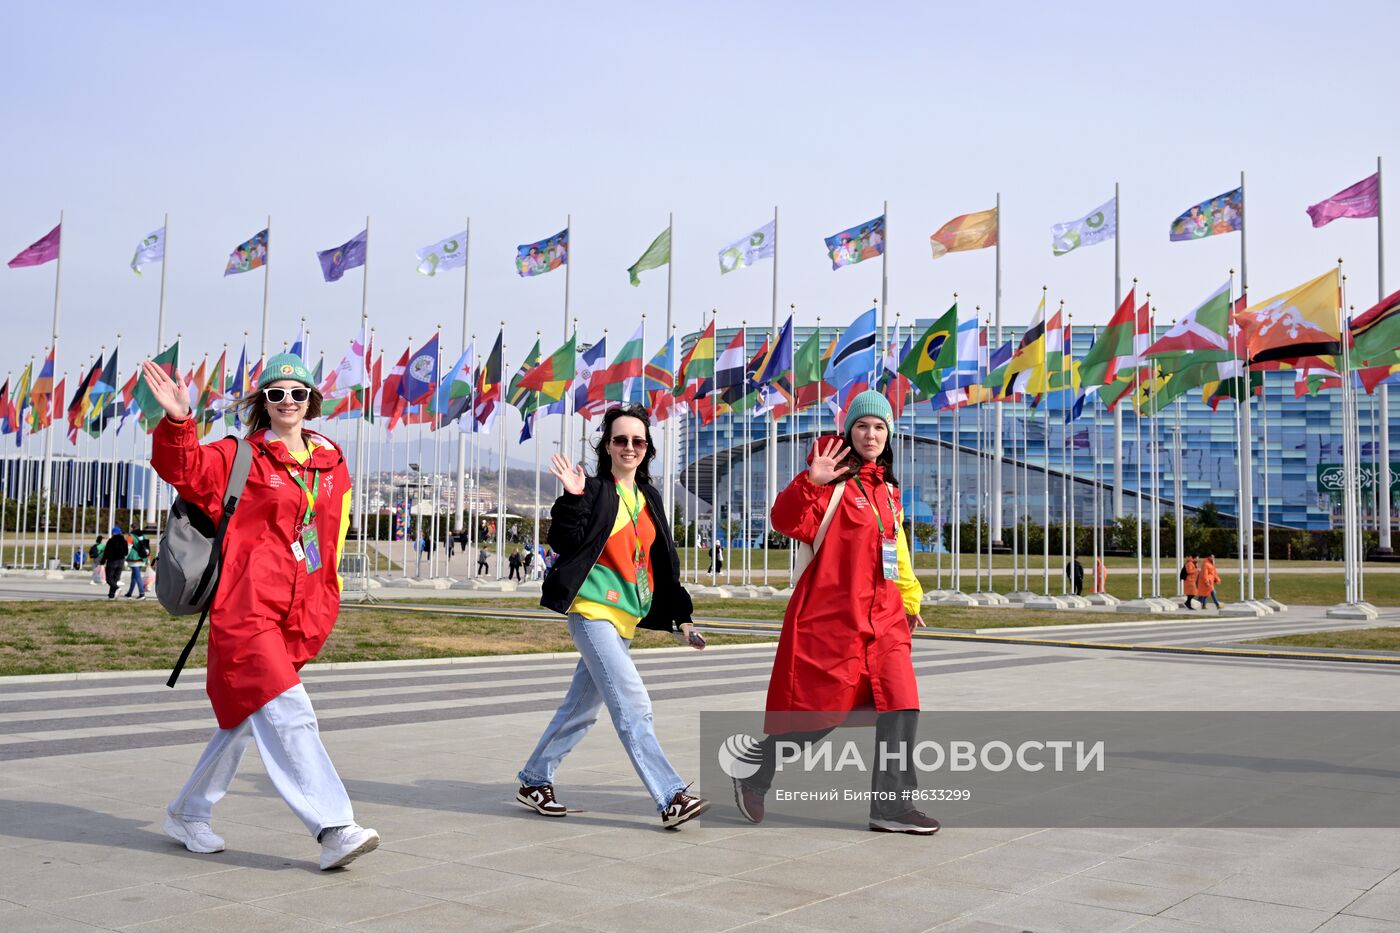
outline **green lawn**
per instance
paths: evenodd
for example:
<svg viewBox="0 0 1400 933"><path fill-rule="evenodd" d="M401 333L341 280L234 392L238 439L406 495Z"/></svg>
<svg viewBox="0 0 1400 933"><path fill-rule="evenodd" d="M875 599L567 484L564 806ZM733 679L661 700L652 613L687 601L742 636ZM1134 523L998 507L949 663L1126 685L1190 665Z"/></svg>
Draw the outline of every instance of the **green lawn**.
<svg viewBox="0 0 1400 933"><path fill-rule="evenodd" d="M1273 637L1247 643L1259 645L1355 650L1400 652L1400 627L1379 627L1359 630L1319 632Z"/></svg>

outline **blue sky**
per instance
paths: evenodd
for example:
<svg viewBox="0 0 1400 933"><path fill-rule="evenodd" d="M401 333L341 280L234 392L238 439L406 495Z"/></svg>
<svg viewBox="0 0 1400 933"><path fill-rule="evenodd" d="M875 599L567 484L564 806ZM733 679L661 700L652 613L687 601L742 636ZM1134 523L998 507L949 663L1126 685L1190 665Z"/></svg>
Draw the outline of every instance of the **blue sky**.
<svg viewBox="0 0 1400 933"><path fill-rule="evenodd" d="M1165 320L1188 310L1239 265L1239 235L1169 244L1168 222L1192 203L1234 187L1247 171L1250 293L1260 298L1300 283L1345 256L1352 303L1365 308L1377 298L1375 221L1344 220L1314 231L1303 209L1372 172L1379 154L1399 173L1396 70L1382 66L1400 16L1390 3L1297 3L1057 4L631 4L543 5L324 3L233 8L197 4L32 4L7 13L0 176L7 179L0 243L8 259L66 214L60 365L69 373L121 331L124 360L154 349L159 269L137 279L127 265L138 240L171 213L167 336L182 332L186 356L259 338L263 273L222 278L227 253L272 217L272 345L292 339L304 315L316 346L337 357L358 325L362 273L323 284L314 253L352 237L370 215L369 313L386 351L425 340L440 323L449 348L461 341L461 274L417 275L413 250L472 223L471 328L487 343L505 319L511 368L541 329L546 353L562 339L563 272L521 281L513 267L514 246L552 234L573 214L572 307L584 339L629 332L648 314L648 353L662 339L667 273L653 270L633 289L624 272L675 212L675 318L683 331L717 308L723 325L769 320L771 265L719 276L716 251L781 211L779 301L802 321L847 322L881 293L878 262L831 272L821 237L876 215L889 200L889 307L907 319L941 313L957 290L966 309L993 304L992 251L930 259L928 236L952 216L1003 202L1003 317L1008 324L1027 321L1045 284L1080 323L1103 323L1113 311L1113 245L1051 257L1049 225L1083 215L1122 186L1121 242L1124 278L1141 277ZM16 370L47 344L53 293L52 267L0 271L0 304L8 332L0 370Z"/></svg>

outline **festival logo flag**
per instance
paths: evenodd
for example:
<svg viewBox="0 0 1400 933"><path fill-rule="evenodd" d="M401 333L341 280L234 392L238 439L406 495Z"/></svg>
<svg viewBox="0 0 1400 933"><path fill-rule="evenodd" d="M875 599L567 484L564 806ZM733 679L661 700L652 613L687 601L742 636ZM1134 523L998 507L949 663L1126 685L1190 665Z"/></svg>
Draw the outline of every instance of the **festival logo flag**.
<svg viewBox="0 0 1400 933"><path fill-rule="evenodd" d="M471 343L461 354L439 387L434 402L434 411L442 413L441 423L445 425L457 422L471 409L472 403L474 356L475 343Z"/></svg>
<svg viewBox="0 0 1400 933"><path fill-rule="evenodd" d="M898 369L924 397L932 397L940 390L941 372L939 368L939 359L945 343L954 342L958 324L957 317L957 306L956 301L945 314L933 322L905 355Z"/></svg>
<svg viewBox="0 0 1400 933"><path fill-rule="evenodd" d="M9 261L8 266L14 268L42 265L57 258L60 250L61 228L60 224L22 251Z"/></svg>
<svg viewBox="0 0 1400 933"><path fill-rule="evenodd" d="M746 236L730 244L719 252L719 261L721 274L754 265L758 260L774 258L776 245L776 221L771 221Z"/></svg>
<svg viewBox="0 0 1400 933"><path fill-rule="evenodd" d="M1251 362L1264 362L1310 356L1339 355L1342 351L1340 331L1340 271L1334 268L1307 283L1253 305L1237 316L1242 341Z"/></svg>
<svg viewBox="0 0 1400 933"><path fill-rule="evenodd" d="M1380 207L1380 176L1378 172L1322 201L1307 208L1313 227L1318 228L1340 218L1369 218L1378 216Z"/></svg>
<svg viewBox="0 0 1400 933"><path fill-rule="evenodd" d="M837 406L844 411L846 401L870 386L871 379L876 369L876 310L872 308L857 317L839 337L834 353L824 373L825 381L838 389Z"/></svg>
<svg viewBox="0 0 1400 933"><path fill-rule="evenodd" d="M825 238L824 242L834 270L882 255L884 251L885 229L886 222L884 214L873 219Z"/></svg>
<svg viewBox="0 0 1400 933"><path fill-rule="evenodd" d="M980 249L997 245L999 234L997 208L961 215L946 223L930 237L932 256L935 260L951 252Z"/></svg>
<svg viewBox="0 0 1400 933"><path fill-rule="evenodd" d="M569 230L565 229L554 235L538 242L517 246L516 267L520 277L530 277L544 274L566 264L569 245Z"/></svg>
<svg viewBox="0 0 1400 933"><path fill-rule="evenodd" d="M575 377L577 356L576 343L576 334L572 334L567 342L523 377L520 382L521 388L539 392L541 404L551 404L563 400Z"/></svg>
<svg viewBox="0 0 1400 933"><path fill-rule="evenodd" d="M1178 216L1171 224L1169 236L1170 241L1195 240L1214 235L1242 230L1244 219L1243 188L1237 188L1193 206Z"/></svg>
<svg viewBox="0 0 1400 933"><path fill-rule="evenodd" d="M671 263L671 239L672 231L669 225L662 233L658 235L642 255L627 271L629 276L630 284L635 287L640 285L639 273Z"/></svg>
<svg viewBox="0 0 1400 933"><path fill-rule="evenodd" d="M579 356L579 364L576 368L574 390L574 411L586 419L598 414L605 408L602 390L603 381L599 376L606 368L606 336L595 344L583 346Z"/></svg>
<svg viewBox="0 0 1400 933"><path fill-rule="evenodd" d="M411 405L420 403L432 393L437 384L438 356L438 334L436 334L418 351L411 355L400 386L400 391L406 401Z"/></svg>
<svg viewBox="0 0 1400 933"><path fill-rule="evenodd" d="M465 267L467 259L467 233L466 230L430 245L423 247L416 251L416 256L419 261L417 272L427 276L434 276L439 269L446 270Z"/></svg>
<svg viewBox="0 0 1400 933"><path fill-rule="evenodd" d="M1362 360L1377 360L1400 347L1400 290L1383 299L1374 306L1352 320L1350 324L1350 331L1356 355Z"/></svg>
<svg viewBox="0 0 1400 933"><path fill-rule="evenodd" d="M1094 245L1116 236L1116 199L1111 199L1085 216L1073 221L1052 225L1052 251L1055 256L1063 255L1081 246Z"/></svg>
<svg viewBox="0 0 1400 933"><path fill-rule="evenodd" d="M498 335L484 364L478 368L473 403L473 421L479 431L489 431L499 411L503 390L502 382L504 369L503 360L503 328Z"/></svg>
<svg viewBox="0 0 1400 933"><path fill-rule="evenodd" d="M136 275L141 275L141 267L158 262L163 262L165 242L165 227L163 226L147 235L136 247L131 263L131 269Z"/></svg>
<svg viewBox="0 0 1400 933"><path fill-rule="evenodd" d="M341 246L317 252L317 256L326 282L332 282L340 280L345 272L351 269L365 265L367 254L367 230L363 230Z"/></svg>
<svg viewBox="0 0 1400 933"><path fill-rule="evenodd" d="M264 229L237 247L230 255L224 272L224 276L248 272L267 264L269 253L269 231Z"/></svg>

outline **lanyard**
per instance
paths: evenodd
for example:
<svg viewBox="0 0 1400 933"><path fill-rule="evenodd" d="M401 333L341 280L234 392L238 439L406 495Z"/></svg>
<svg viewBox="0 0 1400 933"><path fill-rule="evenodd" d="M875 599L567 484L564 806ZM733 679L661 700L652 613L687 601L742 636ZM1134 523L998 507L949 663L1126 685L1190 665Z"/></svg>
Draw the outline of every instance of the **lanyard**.
<svg viewBox="0 0 1400 933"><path fill-rule="evenodd" d="M876 504L872 500L871 504L877 521L877 525L882 539L884 536L884 528L882 519ZM893 520L897 520L896 509L887 484L884 487L891 515ZM871 499L866 494L859 477L855 477L854 481L861 494L868 499Z"/></svg>
<svg viewBox="0 0 1400 933"><path fill-rule="evenodd" d="M634 489L633 494L637 507L635 513L629 504L620 483L615 483L616 488L622 505L628 516L634 531L634 561L640 565L643 561L645 556L643 551L639 523L642 506L640 493Z"/></svg>
<svg viewBox="0 0 1400 933"><path fill-rule="evenodd" d="M319 487L319 470L309 470L312 476L312 483L309 488L300 476L301 470L294 470L289 467L288 471L291 478L301 489L306 496L308 501L307 507L300 525L304 527L311 524L315 516L314 505Z"/></svg>

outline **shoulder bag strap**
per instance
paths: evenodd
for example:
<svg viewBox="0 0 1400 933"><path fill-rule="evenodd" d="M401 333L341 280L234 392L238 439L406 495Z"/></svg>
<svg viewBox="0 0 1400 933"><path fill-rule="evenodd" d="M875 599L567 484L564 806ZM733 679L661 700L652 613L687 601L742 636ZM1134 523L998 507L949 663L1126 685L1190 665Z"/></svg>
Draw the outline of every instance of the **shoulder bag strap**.
<svg viewBox="0 0 1400 933"><path fill-rule="evenodd" d="M815 555L822 545L834 516L836 510L844 493L846 482L844 480L834 486L831 498L827 507L812 545L813 554Z"/></svg>
<svg viewBox="0 0 1400 933"><path fill-rule="evenodd" d="M195 592L195 600L205 602L193 634L182 651L167 681L167 687L173 688L189 657L197 643L212 604L214 592L204 595L222 561L222 545L226 530L243 492L250 472L253 450L250 444L243 438L238 438L235 456L231 468L221 518L217 527L210 560Z"/></svg>

